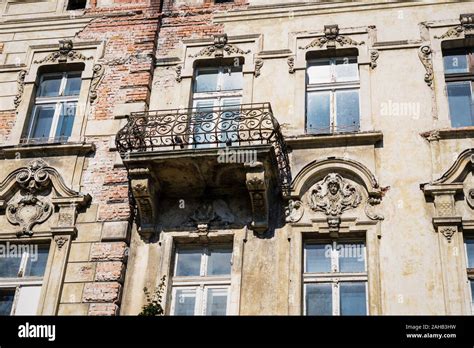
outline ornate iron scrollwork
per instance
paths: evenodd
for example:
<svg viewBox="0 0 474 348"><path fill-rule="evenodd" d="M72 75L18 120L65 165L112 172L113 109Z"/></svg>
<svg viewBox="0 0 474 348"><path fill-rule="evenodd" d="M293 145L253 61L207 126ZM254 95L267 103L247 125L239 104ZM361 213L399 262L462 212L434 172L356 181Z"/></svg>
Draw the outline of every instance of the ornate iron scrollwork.
<svg viewBox="0 0 474 348"><path fill-rule="evenodd" d="M245 104L233 107L233 106L204 109L199 108L151 111L131 114L127 124L117 133L116 142L119 152L124 156L129 152L161 151L189 148L208 147L212 144L216 147L228 145L237 146L268 144L274 147L277 162L279 170L279 181L282 188L287 190L291 182L291 175L286 145L278 122L274 117L269 103L261 104Z"/></svg>

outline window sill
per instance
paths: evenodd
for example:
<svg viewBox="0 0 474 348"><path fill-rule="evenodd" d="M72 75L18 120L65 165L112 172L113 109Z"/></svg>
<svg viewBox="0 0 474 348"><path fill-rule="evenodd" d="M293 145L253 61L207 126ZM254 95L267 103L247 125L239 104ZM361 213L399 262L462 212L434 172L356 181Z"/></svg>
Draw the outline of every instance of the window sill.
<svg viewBox="0 0 474 348"><path fill-rule="evenodd" d="M371 131L367 132L340 133L317 135L311 135L307 134L296 136L285 137L285 141L291 149L303 149L307 148L330 147L346 146L365 145L374 145L383 140L383 133L378 131Z"/></svg>
<svg viewBox="0 0 474 348"><path fill-rule="evenodd" d="M86 143L83 142L79 143L34 144L17 145L0 147L0 158L4 159L27 158L57 156L83 156L92 152L95 151L95 147L93 143Z"/></svg>
<svg viewBox="0 0 474 348"><path fill-rule="evenodd" d="M425 132L420 134L421 136L425 138L429 141L434 141L446 139L461 139L472 138L474 135L474 126L468 126L470 127L450 128L438 129Z"/></svg>

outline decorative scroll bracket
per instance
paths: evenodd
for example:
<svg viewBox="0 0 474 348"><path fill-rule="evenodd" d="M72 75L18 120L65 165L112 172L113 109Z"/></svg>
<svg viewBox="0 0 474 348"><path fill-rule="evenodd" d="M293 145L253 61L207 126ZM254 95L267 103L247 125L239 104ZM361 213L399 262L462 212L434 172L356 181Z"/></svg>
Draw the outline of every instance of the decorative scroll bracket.
<svg viewBox="0 0 474 348"><path fill-rule="evenodd" d="M425 45L420 46L418 54L419 58L423 65L426 71L424 79L427 85L432 89L434 88L433 83L434 75L432 61L432 56L431 58L432 52L431 47L427 44L423 44Z"/></svg>
<svg viewBox="0 0 474 348"><path fill-rule="evenodd" d="M151 178L150 170L146 168L134 168L129 170L131 190L137 206L139 215L139 224L138 233L145 238L150 238L155 233L156 209L157 189Z"/></svg>
<svg viewBox="0 0 474 348"><path fill-rule="evenodd" d="M463 32L467 36L474 35L474 14L470 14L461 14L459 19L460 23L458 26L451 28L446 32L440 36L435 36L434 39L440 39L459 38Z"/></svg>
<svg viewBox="0 0 474 348"><path fill-rule="evenodd" d="M104 78L105 68L103 65L99 64L95 64L93 68L93 74L91 83L90 94L90 103L92 103L96 100L98 96L97 91L99 85L103 79Z"/></svg>
<svg viewBox="0 0 474 348"><path fill-rule="evenodd" d="M14 99L14 104L16 109L18 108L21 102L24 89L24 83L27 72L26 70L21 70L19 73L17 80L17 93Z"/></svg>
<svg viewBox="0 0 474 348"><path fill-rule="evenodd" d="M251 229L258 234L263 234L268 230L269 224L269 214L268 181L265 175L265 170L262 162L254 162L252 163L246 163L245 166L247 168L246 179L246 185L250 195L253 215L253 220L250 225L250 229Z"/></svg>

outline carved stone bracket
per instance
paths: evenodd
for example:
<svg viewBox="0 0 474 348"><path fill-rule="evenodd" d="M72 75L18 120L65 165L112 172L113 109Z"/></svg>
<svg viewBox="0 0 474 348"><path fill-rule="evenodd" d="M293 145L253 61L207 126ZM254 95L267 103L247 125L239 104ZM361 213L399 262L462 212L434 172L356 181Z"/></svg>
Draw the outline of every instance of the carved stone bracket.
<svg viewBox="0 0 474 348"><path fill-rule="evenodd" d="M323 211L326 215L330 231L338 231L340 223L340 216L344 211L355 208L361 203L362 196L358 188L345 179L340 174L334 173L330 173L322 180L315 184L310 196L310 206L313 211Z"/></svg>
<svg viewBox="0 0 474 348"><path fill-rule="evenodd" d="M286 222L294 223L300 221L304 214L304 206L302 202L298 200L289 200L286 208L285 209Z"/></svg>
<svg viewBox="0 0 474 348"><path fill-rule="evenodd" d="M427 44L423 44L425 45L420 46L418 54L419 58L423 65L426 71L424 79L428 86L433 89L433 83L434 75L432 61L432 52L431 47Z"/></svg>
<svg viewBox="0 0 474 348"><path fill-rule="evenodd" d="M245 51L236 46L232 44L228 43L228 38L227 34L220 34L213 37L214 41L213 44L204 48L197 53L193 55L189 55L189 57L194 58L201 56L205 56L209 57L213 56L217 58L222 58L226 52L227 55L238 54L246 54L250 53L250 50Z"/></svg>
<svg viewBox="0 0 474 348"><path fill-rule="evenodd" d="M20 226L20 230L16 233L18 237L24 235L31 236L33 233L33 227L44 222L52 215L55 205L60 208L59 214L58 227L65 226L71 227L75 225L76 211L77 206L87 203L90 199L90 195L83 195L68 188L57 171L41 159L37 159L28 163L26 167L20 168L9 174L5 180L0 184L0 208L6 208L6 218L11 224Z"/></svg>
<svg viewBox="0 0 474 348"><path fill-rule="evenodd" d="M246 185L250 195L253 215L253 220L250 225L250 229L259 234L261 234L267 231L269 226L269 218L268 214L269 210L268 188L268 184L263 164L260 162L254 162L250 163L246 163L245 166L247 168L246 179Z"/></svg>
<svg viewBox="0 0 474 348"><path fill-rule="evenodd" d="M181 65L177 65L175 69L176 77L177 78L175 78L178 83L182 81L182 72L183 66Z"/></svg>
<svg viewBox="0 0 474 348"><path fill-rule="evenodd" d="M455 232L459 230L462 225L462 220L461 216L458 216L455 207L455 195L462 192L462 185L449 185L448 187L439 185L434 185L424 187L425 194L431 195L434 199L435 215L433 218L433 224L436 231L442 233L450 243Z"/></svg>
<svg viewBox="0 0 474 348"><path fill-rule="evenodd" d="M371 50L370 53L370 67L373 69L377 67L377 61L379 57L379 51L377 50Z"/></svg>
<svg viewBox="0 0 474 348"><path fill-rule="evenodd" d="M68 242L70 237L65 235L58 235L54 237L54 241L55 241L57 245L59 250L61 250L64 245Z"/></svg>
<svg viewBox="0 0 474 348"><path fill-rule="evenodd" d="M366 203L365 208L365 212L367 217L372 220L384 220L384 216L376 212L375 211L374 206L379 205L381 202L381 196L377 196L379 197L369 197Z"/></svg>
<svg viewBox="0 0 474 348"><path fill-rule="evenodd" d="M295 59L294 57L290 57L287 59L287 63L289 67L289 73L292 74L295 72Z"/></svg>
<svg viewBox="0 0 474 348"><path fill-rule="evenodd" d="M95 64L93 68L93 73L90 90L90 103L92 103L97 99L98 93L97 95L97 90L99 85L103 79L105 71L105 67L103 65L99 64Z"/></svg>
<svg viewBox="0 0 474 348"><path fill-rule="evenodd" d="M263 59L256 59L255 62L255 70L254 75L255 77L259 77L261 73L261 68L262 68L264 63Z"/></svg>
<svg viewBox="0 0 474 348"><path fill-rule="evenodd" d="M456 231L460 231L469 225L468 221L464 220L456 209L456 201L459 200L457 204L464 203L460 200L464 192L467 205L472 207L473 189L468 189L465 193L464 183L465 179L472 171L474 167L474 148L466 150L461 153L451 167L438 179L431 182L420 185L425 195L429 197L434 201L435 213L433 219L433 224L436 230L444 235L449 243ZM448 229L447 227L454 227Z"/></svg>
<svg viewBox="0 0 474 348"><path fill-rule="evenodd" d="M15 109L16 107L17 109L21 102L24 89L24 82L27 71L25 70L21 70L19 73L17 80L17 93L14 99L14 101Z"/></svg>
<svg viewBox="0 0 474 348"><path fill-rule="evenodd" d="M152 181L149 169L145 168L134 168L129 170L131 190L137 206L139 215L139 226L138 230L139 234L146 238L150 237L155 233L156 203L157 196L156 189Z"/></svg>
<svg viewBox="0 0 474 348"><path fill-rule="evenodd" d="M463 32L466 35L473 35L474 25L474 14L461 14L460 17L460 25L455 27L451 28L441 36L435 36L436 39L440 39L459 38Z"/></svg>
<svg viewBox="0 0 474 348"><path fill-rule="evenodd" d="M326 46L327 49L335 49L337 44L342 47L346 45L349 46L357 46L362 45L365 43L364 41L358 42L348 37L339 34L339 29L338 25L324 25L324 37L317 38L310 43L304 47L300 46L299 49L303 49L306 50L310 48L315 47L322 48Z"/></svg>
<svg viewBox="0 0 474 348"><path fill-rule="evenodd" d="M59 40L59 46L58 51L51 53L45 57L39 60L34 61L35 64L48 63L64 63L69 61L80 60L84 61L93 59L93 57L87 57L77 51L73 50L73 44L72 40Z"/></svg>
<svg viewBox="0 0 474 348"><path fill-rule="evenodd" d="M471 209L474 209L474 189L470 189L467 193L466 196L466 200Z"/></svg>

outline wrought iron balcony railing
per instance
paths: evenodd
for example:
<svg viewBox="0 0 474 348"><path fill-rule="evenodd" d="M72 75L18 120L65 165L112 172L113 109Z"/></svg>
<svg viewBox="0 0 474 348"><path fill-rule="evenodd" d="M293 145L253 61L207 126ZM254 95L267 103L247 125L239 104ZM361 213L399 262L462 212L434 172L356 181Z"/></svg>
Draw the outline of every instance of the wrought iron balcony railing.
<svg viewBox="0 0 474 348"><path fill-rule="evenodd" d="M211 108L174 109L132 113L129 117L128 122L118 133L116 139L117 148L123 157L126 153L132 153L186 149L194 149L229 146L270 145L274 148L279 169L279 180L282 188L288 188L291 182L291 175L286 145L282 135L279 123L274 117L269 102L260 104L248 104Z"/></svg>

